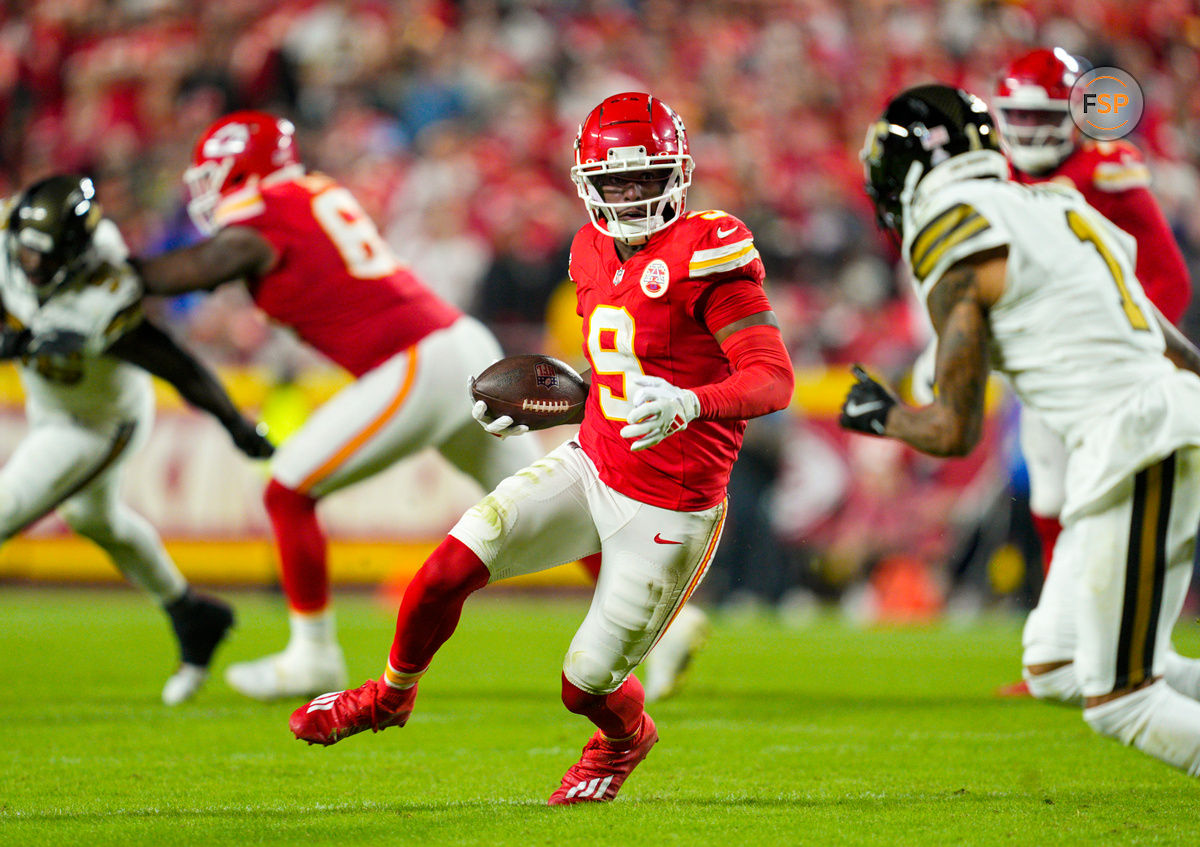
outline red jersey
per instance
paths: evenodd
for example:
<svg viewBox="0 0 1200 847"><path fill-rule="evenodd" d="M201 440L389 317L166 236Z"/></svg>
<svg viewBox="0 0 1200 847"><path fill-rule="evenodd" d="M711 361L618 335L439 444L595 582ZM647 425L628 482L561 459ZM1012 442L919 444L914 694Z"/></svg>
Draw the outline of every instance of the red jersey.
<svg viewBox="0 0 1200 847"><path fill-rule="evenodd" d="M1184 259L1158 204L1149 190L1150 174L1139 150L1127 141L1100 142L1085 140L1054 171L1034 176L1014 170L1014 176L1020 182L1028 184L1050 181L1063 182L1079 190L1087 202L1119 228L1133 236L1137 243L1136 274L1147 295L1170 322L1178 323L1191 299L1190 277Z"/></svg>
<svg viewBox="0 0 1200 847"><path fill-rule="evenodd" d="M587 224L578 231L572 244L569 272L577 291L577 312L583 320L584 352L592 368L592 383L579 436L579 443L598 468L601 480L617 491L640 502L677 511L700 511L723 501L730 473L742 442L745 420L697 420L652 448L632 453L630 440L619 436L630 409L624 375L642 373L660 377L683 389L722 381L733 371L713 332L722 328L704 323L709 294L719 285L740 279L761 286L765 273L750 231L741 221L722 212L694 212L651 237L626 263L620 261L613 239ZM723 326L761 310L760 304L751 306L745 315L722 314Z"/></svg>
<svg viewBox="0 0 1200 847"><path fill-rule="evenodd" d="M432 333L453 323L461 313L425 287L400 263L350 192L327 176L315 173L276 181L267 180L225 196L217 208L215 217L219 226L237 225L252 228L273 245L278 257L273 267L259 278L246 283L257 306L276 321L292 328L299 337L336 363L358 377Z"/></svg>

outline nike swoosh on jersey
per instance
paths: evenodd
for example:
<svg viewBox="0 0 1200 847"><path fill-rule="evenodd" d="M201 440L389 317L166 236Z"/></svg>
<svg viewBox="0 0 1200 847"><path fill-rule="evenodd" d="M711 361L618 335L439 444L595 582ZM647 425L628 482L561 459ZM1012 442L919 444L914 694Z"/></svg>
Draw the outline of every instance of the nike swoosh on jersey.
<svg viewBox="0 0 1200 847"><path fill-rule="evenodd" d="M726 230L718 228L716 231L717 238L724 238L733 233L738 229L736 227L732 227Z"/></svg>
<svg viewBox="0 0 1200 847"><path fill-rule="evenodd" d="M865 403L847 402L845 408L845 412L848 416L852 417L864 414L882 408L884 404L882 401L870 401Z"/></svg>
<svg viewBox="0 0 1200 847"><path fill-rule="evenodd" d="M654 538L655 543L661 544L674 545L679 545L683 543L682 541L675 541L662 538L660 533L657 533Z"/></svg>

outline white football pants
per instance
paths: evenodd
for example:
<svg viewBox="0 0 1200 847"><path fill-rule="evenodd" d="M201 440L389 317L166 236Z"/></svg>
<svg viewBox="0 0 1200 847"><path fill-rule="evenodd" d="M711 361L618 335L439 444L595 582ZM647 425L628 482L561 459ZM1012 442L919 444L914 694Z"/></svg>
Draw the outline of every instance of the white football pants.
<svg viewBox="0 0 1200 847"><path fill-rule="evenodd" d="M0 541L9 539L56 508L75 532L99 544L126 578L165 603L180 597L188 583L169 557L151 524L118 499L126 462L147 439L154 419L153 394L146 390L142 409L136 418L88 428L63 415L34 417L29 431L0 471Z"/></svg>
<svg viewBox="0 0 1200 847"><path fill-rule="evenodd" d="M1067 454L1066 447L1060 436L1048 427L1036 413L1023 406L1020 411L1019 424L1020 444L1028 472L1030 491L1030 510L1039 517L1057 518L1061 513L1065 500L1065 489Z"/></svg>
<svg viewBox="0 0 1200 847"><path fill-rule="evenodd" d="M270 463L273 477L288 488L319 498L375 474L403 458L427 447L435 447L447 460L489 490L507 476L535 460L542 453L535 439L510 438L502 440L485 432L472 417L468 381L503 356L494 335L475 319L464 316L450 326L435 332L366 373L326 402L278 450Z"/></svg>
<svg viewBox="0 0 1200 847"><path fill-rule="evenodd" d="M490 569L492 581L545 570L599 551L604 561L589 610L567 651L563 671L569 681L588 693L607 694L617 689L651 649L703 578L717 548L726 512L726 503L698 512L677 512L641 503L615 491L600 480L595 465L573 440L506 479L466 513L449 533L471 548Z"/></svg>
<svg viewBox="0 0 1200 847"><path fill-rule="evenodd" d="M1124 480L1104 507L1065 525L1056 545L1052 564L1038 604L1027 619L1023 635L1024 665L1072 661L1084 696L1100 696L1116 689L1138 685L1151 676L1163 675L1172 630L1182 607L1191 575L1197 524L1200 519L1200 448L1188 447Z"/></svg>

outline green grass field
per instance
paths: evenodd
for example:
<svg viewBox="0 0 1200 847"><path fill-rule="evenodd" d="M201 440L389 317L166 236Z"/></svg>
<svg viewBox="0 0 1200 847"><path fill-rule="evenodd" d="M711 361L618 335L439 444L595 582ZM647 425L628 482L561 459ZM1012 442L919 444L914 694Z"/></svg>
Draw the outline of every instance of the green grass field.
<svg viewBox="0 0 1200 847"><path fill-rule="evenodd" d="M141 595L128 590L62 591L7 587L0 596L0 713L5 741L0 750L0 845L518 844L522 845L795 844L1195 844L1200 830L1200 785L1179 772L1091 733L1075 710L991 697L994 686L1013 680L1018 667L1019 621L1004 618L962 628L855 630L831 618L806 629L720 621L683 694L652 709L662 740L610 805L551 809L543 804L591 731L558 704L560 659L584 607L584 599L515 597L495 590L469 602L461 628L435 661L408 727L353 738L327 749L302 745L286 729L293 703L265 705L240 698L220 678L224 665L282 646L285 627L281 601L261 594L234 594L240 626L216 660L217 673L195 701L170 710L157 700L174 653L164 620ZM391 638L394 613L363 596L339 598L340 628L354 684L381 671ZM1175 639L1182 652L1200 653L1200 627L1188 620Z"/></svg>

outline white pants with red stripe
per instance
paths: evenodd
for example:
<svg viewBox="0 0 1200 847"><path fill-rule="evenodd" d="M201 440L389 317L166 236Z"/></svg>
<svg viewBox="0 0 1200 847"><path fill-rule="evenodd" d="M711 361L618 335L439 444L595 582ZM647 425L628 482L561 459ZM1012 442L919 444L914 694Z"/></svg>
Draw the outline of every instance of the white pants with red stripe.
<svg viewBox="0 0 1200 847"><path fill-rule="evenodd" d="M572 440L502 482L463 516L450 533L473 550L489 568L493 581L544 570L601 551L603 564L589 611L570 645L563 665L568 681L591 694L606 694L616 690L648 653L705 574L718 545L726 510L726 503L698 512L672 511L632 500L600 481L595 465Z"/></svg>
<svg viewBox="0 0 1200 847"><path fill-rule="evenodd" d="M469 380L503 355L493 334L475 319L464 316L447 328L433 332L411 348L397 354L365 374L325 403L277 451L271 463L273 477L288 488L319 498L375 474L399 460L426 447L434 447L454 465L489 490L502 479L541 455L535 439L510 438L502 440L486 433L470 415Z"/></svg>

